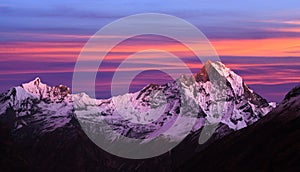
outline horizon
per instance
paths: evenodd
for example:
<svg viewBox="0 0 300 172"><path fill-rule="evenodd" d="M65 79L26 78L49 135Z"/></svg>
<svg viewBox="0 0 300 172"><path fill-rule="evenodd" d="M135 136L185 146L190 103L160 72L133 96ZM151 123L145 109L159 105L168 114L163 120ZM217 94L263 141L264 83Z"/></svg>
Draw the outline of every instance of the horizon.
<svg viewBox="0 0 300 172"><path fill-rule="evenodd" d="M86 42L102 27L122 17L139 13L152 12L170 14L188 21L193 24L205 34L216 50L225 66L229 68L242 77L247 85L261 96L269 101L281 102L286 94L300 82L299 72L300 58L300 17L300 2L284 1L261 2L257 0L238 2L232 1L224 2L217 0L218 3L209 3L209 1L192 1L183 5L180 1L167 1L129 2L93 1L93 5L88 6L83 2L77 0L64 2L58 1L45 2L27 1L12 1L4 0L0 5L1 23L0 34L1 38L0 43L0 78L1 82L0 92L4 92L10 88L32 80L38 76L46 83L53 86L63 84L71 87L73 71L77 58ZM104 62L100 67L97 75L96 98L110 98L110 82L115 70L124 59L135 52L147 49L164 49L178 55L187 65L194 74L201 69L202 65L191 52L177 42L161 36L145 35L128 39L115 47L106 57ZM131 91L136 91L153 82L161 83L170 81L170 77L160 71L149 71L139 74L132 83ZM149 53L142 58L148 58L147 65L157 63L157 59L163 59L168 58ZM172 64L165 64L169 67L180 73L182 67ZM130 70L137 70L143 64L135 62L136 67ZM185 36L193 40L187 32Z"/></svg>
<svg viewBox="0 0 300 172"><path fill-rule="evenodd" d="M39 76L37 76L32 79L27 81L25 81L23 82L18 85L12 87L6 90L6 91L10 89L18 86L22 86L22 84L25 84L34 81L38 78L39 78L41 83L48 85L46 86L54 87L59 85L63 85L66 86L71 89L71 93L69 94L79 94L77 93L72 93L72 89L71 86L65 84L61 82L58 82L61 84L53 85L47 84L49 83ZM132 93L140 91L143 88L150 84L166 84L170 82L174 81L171 77L167 76L164 77L168 78L157 83L149 83L143 82L142 85L140 85L141 88L138 87L139 90L136 89L138 88L134 88L130 87L130 89L129 93ZM283 98L279 101L275 101L276 103L280 103L287 94L294 88L300 85L298 84L296 84L285 93ZM162 74L164 74L159 71L146 71L149 72L151 76L152 75L157 72ZM102 98L96 97L96 99L105 99L113 97L113 96L109 95L111 96L109 97ZM259 94L256 90L254 90L245 83L248 87L261 96L263 95ZM139 80L139 77L142 77L142 75L140 75L134 79L133 82L133 84L135 80ZM203 66L199 69L198 73L199 72L200 72ZM197 73L193 73L194 76ZM272 101L266 100L269 102L271 102ZM263 97L264 98L266 99L267 98ZM233 72L235 72L234 70Z"/></svg>

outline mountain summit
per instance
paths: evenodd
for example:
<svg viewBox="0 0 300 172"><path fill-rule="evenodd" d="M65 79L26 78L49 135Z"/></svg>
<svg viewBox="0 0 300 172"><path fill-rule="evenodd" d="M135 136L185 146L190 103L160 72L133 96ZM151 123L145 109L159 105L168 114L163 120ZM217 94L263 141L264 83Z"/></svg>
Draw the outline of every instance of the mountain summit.
<svg viewBox="0 0 300 172"><path fill-rule="evenodd" d="M41 82L41 79L38 77L32 81L28 83L22 84L21 87L27 92L36 96L40 99L51 101L63 100L64 98L70 94L70 88L66 86L62 85L54 86L56 87L51 87Z"/></svg>

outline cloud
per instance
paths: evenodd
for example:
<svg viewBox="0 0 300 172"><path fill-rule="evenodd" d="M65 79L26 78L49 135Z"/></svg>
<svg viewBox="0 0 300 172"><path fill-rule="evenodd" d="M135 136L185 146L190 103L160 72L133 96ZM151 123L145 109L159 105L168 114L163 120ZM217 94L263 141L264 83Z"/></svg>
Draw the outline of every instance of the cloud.
<svg viewBox="0 0 300 172"><path fill-rule="evenodd" d="M134 1L81 1L77 0L69 1L26 1L18 0L12 1L4 0L0 6L0 18L1 22L0 33L0 78L1 82L0 91L32 79L39 75L52 85L62 82L70 86L72 78L72 71L78 55L86 41L103 26L115 20L128 15L147 12L162 12L180 17L195 25L205 33L216 49L224 63L245 78L245 82L259 90L260 86L266 89L262 94L273 99L282 97L284 93L279 91L281 87L286 92L287 87L300 82L298 76L299 72L300 58L299 44L300 40L300 29L298 2L292 1L275 1L271 3L258 1L218 1L214 3L210 1L189 1L189 3L178 1ZM104 85L109 83L109 79L122 60L133 53L149 48L156 48L170 51L179 56L191 68L193 72L197 72L202 66L198 59L190 52L174 41L159 37L140 36L117 47L109 54L101 67L102 71L99 75ZM135 62L136 67L130 70L139 70L142 66L158 62L158 58L166 58L149 53L147 63ZM132 88L137 89L142 87L144 82L152 82L150 74L134 82ZM98 94L108 96L108 89L97 89ZM168 64L173 70L181 71L173 64ZM185 33L186 37L190 37L189 33ZM89 51L94 54L95 49ZM151 59L151 55L157 57Z"/></svg>

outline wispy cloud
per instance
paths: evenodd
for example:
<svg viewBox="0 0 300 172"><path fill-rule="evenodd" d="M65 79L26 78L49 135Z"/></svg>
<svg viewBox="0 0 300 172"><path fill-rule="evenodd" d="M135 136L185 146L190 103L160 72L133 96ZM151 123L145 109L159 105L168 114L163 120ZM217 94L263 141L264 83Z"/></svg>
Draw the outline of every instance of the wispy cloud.
<svg viewBox="0 0 300 172"><path fill-rule="evenodd" d="M300 1L262 1L255 0L235 1L227 1L217 0L214 4L210 1L192 1L186 2L174 0L160 1L156 0L139 2L123 1L114 2L106 0L102 1L82 1L78 0L66 1L41 1L3 0L0 5L0 18L1 22L0 33L0 78L1 82L0 91L27 81L39 75L50 84L54 85L61 81L68 85L71 84L73 68L81 49L90 37L103 26L121 17L137 13L152 12L166 13L180 17L192 23L202 30L211 41L225 64L244 77L246 83L253 87L272 100L281 98L291 85L299 83L300 49L300 30L299 9ZM141 36L126 41L115 47L106 57L98 73L97 85L99 96L103 95L108 96L108 85L114 72L123 59L137 52L147 49L158 49L168 51L181 58L193 72L197 72L202 66L193 53L176 41L154 36ZM133 61L135 67L126 70L140 70L147 65L158 64L160 59L168 58L160 54L149 53L143 55L143 62L137 60ZM139 89L147 82L152 82L150 75L157 74L154 82L168 80L164 75L160 75L152 71L136 79L132 85L132 89ZM181 67L173 63L169 63L160 67L180 71ZM93 53L101 50L101 45L87 51ZM193 42L193 38L188 33L184 34ZM116 35L108 35L112 40ZM96 59L87 59L89 63ZM269 91L261 91L261 87Z"/></svg>

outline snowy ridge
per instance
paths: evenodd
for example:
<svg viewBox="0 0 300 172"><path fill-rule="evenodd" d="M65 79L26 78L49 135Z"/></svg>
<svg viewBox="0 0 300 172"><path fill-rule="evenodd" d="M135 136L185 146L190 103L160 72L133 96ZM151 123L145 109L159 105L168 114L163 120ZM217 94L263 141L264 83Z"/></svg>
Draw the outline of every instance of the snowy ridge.
<svg viewBox="0 0 300 172"><path fill-rule="evenodd" d="M22 84L22 87L29 93L41 99L46 99L49 101L61 101L65 98L69 96L70 92L70 88L67 88L69 87L63 85L59 85L54 87L51 87L41 82L40 78L38 77L32 81L28 83Z"/></svg>
<svg viewBox="0 0 300 172"><path fill-rule="evenodd" d="M0 97L0 116L7 115L14 115L15 119L15 129L21 129L26 126L30 128L34 126L33 132L42 133L49 132L61 127L65 126L71 120L73 109L73 104L71 100L72 96L68 87L61 85L54 87L47 86L47 85L42 83L38 77L36 79L28 83L15 87L4 93Z"/></svg>
<svg viewBox="0 0 300 172"><path fill-rule="evenodd" d="M76 113L79 118L97 122L100 116L106 120L114 130L123 135L136 138L151 138L161 134L167 137L176 137L176 136L165 132L174 122L180 112L181 102L182 96L194 97L197 104L194 108L198 110L198 117L192 131L201 130L208 120L211 123L220 121L224 125L233 130L238 130L252 124L268 113L274 107L274 103L269 103L247 87L240 76L239 76L219 62L214 63L207 62L201 72L195 75L196 82L191 86L196 89L186 89L183 95L180 92L180 82L173 82L162 85L151 84L145 87L139 92L117 96L100 103L94 105L87 106L89 110L93 109L93 115L91 115L85 110L77 109ZM217 87L209 81L207 71L204 69L210 67L216 69L226 80L228 85L224 91L227 97L221 112L221 119L216 118L210 114L215 98L211 91ZM180 130L184 126L178 126L178 130ZM191 78L181 79L182 82ZM197 75L201 77L197 82ZM113 135L109 138L115 138ZM195 96L189 96L195 94Z"/></svg>
<svg viewBox="0 0 300 172"><path fill-rule="evenodd" d="M16 131L25 127L35 126L33 130L38 133L45 133L70 124L72 119L79 119L84 122L90 124L95 124L100 121L105 121L115 132L127 137L136 138L153 138L159 135L163 135L167 138L176 140L177 136L171 133L166 132L175 122L183 106L181 100L186 99L189 108L184 112L187 116L193 110L197 115L196 121L193 125L193 132L200 131L208 122L221 121L221 125L226 126L231 130L238 130L252 124L268 113L274 107L274 103L269 103L244 84L243 79L220 62L207 62L201 71L194 76L183 76L176 81L160 85L152 84L148 85L141 90L135 93L130 93L103 100L92 99L86 93L74 94L70 94L70 89L62 85L51 87L41 82L40 77L19 87L15 87L0 96L0 115L13 115L8 113L9 108L13 112L16 118L15 125ZM225 77L227 86L222 95L226 94L226 100L224 103L224 107L220 109L221 119L215 118L210 112L218 95L213 95L215 94L211 91L219 87L210 82L208 75L208 68L213 68L218 71L221 77ZM95 125L90 125L90 130L97 132L105 132L105 128L99 128ZM177 125L173 128L178 132L187 126ZM112 141L118 139L117 135L108 135L107 137Z"/></svg>

